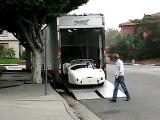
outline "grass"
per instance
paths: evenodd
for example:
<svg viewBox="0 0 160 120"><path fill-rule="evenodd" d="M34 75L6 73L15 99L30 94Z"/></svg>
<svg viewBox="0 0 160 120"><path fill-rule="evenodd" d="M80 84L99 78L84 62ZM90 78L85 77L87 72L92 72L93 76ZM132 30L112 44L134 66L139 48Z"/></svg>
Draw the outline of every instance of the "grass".
<svg viewBox="0 0 160 120"><path fill-rule="evenodd" d="M22 61L24 61L22 59L12 58L0 58L0 64L17 64L21 62Z"/></svg>

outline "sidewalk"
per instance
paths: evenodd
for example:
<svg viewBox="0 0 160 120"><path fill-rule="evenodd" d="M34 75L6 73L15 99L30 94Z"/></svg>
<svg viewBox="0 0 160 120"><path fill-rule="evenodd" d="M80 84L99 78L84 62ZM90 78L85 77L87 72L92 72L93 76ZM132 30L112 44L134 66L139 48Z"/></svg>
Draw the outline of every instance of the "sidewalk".
<svg viewBox="0 0 160 120"><path fill-rule="evenodd" d="M69 106L65 100L53 89L51 87L48 83L47 88L47 95L45 95L45 85L43 84L24 84L24 80L21 76L21 80L16 81L14 78L14 81L6 77L8 80L5 79L5 77L0 77L0 115L2 120L54 120L79 120L79 118L74 114ZM29 76L28 79L30 79Z"/></svg>

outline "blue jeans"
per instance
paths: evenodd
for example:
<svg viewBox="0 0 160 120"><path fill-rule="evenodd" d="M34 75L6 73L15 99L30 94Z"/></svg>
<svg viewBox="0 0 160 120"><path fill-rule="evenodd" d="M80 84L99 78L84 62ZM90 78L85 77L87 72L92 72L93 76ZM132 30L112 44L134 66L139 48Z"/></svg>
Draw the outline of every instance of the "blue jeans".
<svg viewBox="0 0 160 120"><path fill-rule="evenodd" d="M119 84L121 84L122 89L123 89L125 94L127 98L130 98L130 96L124 81L124 76L118 76L118 78L115 78L114 86L113 97L112 99L115 100L117 99L117 96Z"/></svg>

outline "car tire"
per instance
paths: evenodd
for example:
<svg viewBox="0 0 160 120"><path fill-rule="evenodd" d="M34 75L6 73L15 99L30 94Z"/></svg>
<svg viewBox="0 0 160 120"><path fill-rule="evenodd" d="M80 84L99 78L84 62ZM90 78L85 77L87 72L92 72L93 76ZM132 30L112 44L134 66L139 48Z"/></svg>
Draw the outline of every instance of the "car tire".
<svg viewBox="0 0 160 120"><path fill-rule="evenodd" d="M103 86L104 85L104 81L103 83L98 84L99 86Z"/></svg>

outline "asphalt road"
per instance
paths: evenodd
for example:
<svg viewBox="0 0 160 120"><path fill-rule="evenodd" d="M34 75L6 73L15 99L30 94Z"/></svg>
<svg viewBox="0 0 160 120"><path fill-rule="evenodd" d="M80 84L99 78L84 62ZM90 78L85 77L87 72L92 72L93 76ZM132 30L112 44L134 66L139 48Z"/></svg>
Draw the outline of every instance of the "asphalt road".
<svg viewBox="0 0 160 120"><path fill-rule="evenodd" d="M160 107L159 102L160 104L160 66L133 66L125 65L125 78L128 89L131 95L131 101L126 102L124 98L119 98L116 103L112 103L108 101L108 99L101 98L97 99L87 100L80 100L80 104L81 103L103 120L160 120ZM114 65L107 65L108 67L108 80L112 82L113 84L114 78Z"/></svg>

